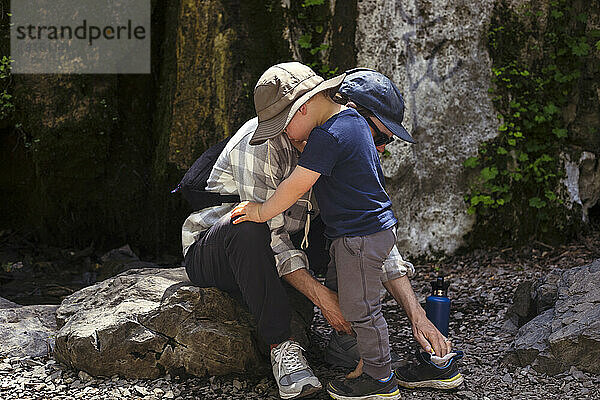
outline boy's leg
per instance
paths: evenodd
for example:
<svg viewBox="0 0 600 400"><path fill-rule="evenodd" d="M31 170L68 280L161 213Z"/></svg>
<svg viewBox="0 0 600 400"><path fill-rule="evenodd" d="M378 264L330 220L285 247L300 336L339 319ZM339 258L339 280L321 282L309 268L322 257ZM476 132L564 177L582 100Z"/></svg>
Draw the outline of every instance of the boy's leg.
<svg viewBox="0 0 600 400"><path fill-rule="evenodd" d="M232 224L227 214L201 236L197 242L189 249L185 259L187 275L193 283L201 287L216 287L244 301L256 320L259 335L269 344L279 344L290 338L290 326L291 310L286 292L276 271L275 263L270 243L269 231L267 225L248 222L237 225Z"/></svg>
<svg viewBox="0 0 600 400"><path fill-rule="evenodd" d="M391 230L385 230L375 234L361 237L345 237L337 239L333 242L338 286L338 293L341 309L346 319L350 321L357 335L359 353L363 359L364 363L363 371L374 379L384 379L389 377L391 373L389 339L387 325L382 313L380 297L382 266L385 259L395 242L395 236Z"/></svg>

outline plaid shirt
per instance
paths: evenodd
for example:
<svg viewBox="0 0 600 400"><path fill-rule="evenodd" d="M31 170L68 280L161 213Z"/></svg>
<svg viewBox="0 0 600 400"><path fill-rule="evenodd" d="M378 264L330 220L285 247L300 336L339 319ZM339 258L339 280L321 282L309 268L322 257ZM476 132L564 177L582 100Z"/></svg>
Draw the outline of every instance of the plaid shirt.
<svg viewBox="0 0 600 400"><path fill-rule="evenodd" d="M300 153L293 146L285 135L280 135L260 145L250 145L249 142L258 124L258 119L254 118L244 124L227 144L217 160L208 179L206 190L228 195L232 194L239 195L242 201L264 202L273 195L278 185L289 176L296 166ZM302 268L308 268L308 259L304 252L295 248L288 236L305 228L309 196L313 191L309 191L295 204L283 213L266 222L271 230L271 243L279 276L285 275ZM187 218L182 227L182 241L184 258L190 246L197 240L200 233L208 229L222 217L232 211L237 203L230 203L204 209L193 213ZM384 272L383 281L414 273L413 265L403 260L395 245L383 266ZM318 212L317 204L312 195L310 201L312 209Z"/></svg>

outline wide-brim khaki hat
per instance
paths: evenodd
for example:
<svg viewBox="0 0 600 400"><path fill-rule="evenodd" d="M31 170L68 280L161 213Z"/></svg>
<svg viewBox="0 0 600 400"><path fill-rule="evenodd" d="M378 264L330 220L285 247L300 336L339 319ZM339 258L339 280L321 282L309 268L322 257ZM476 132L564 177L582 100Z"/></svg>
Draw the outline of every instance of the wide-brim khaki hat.
<svg viewBox="0 0 600 400"><path fill-rule="evenodd" d="M319 92L330 89L337 89L343 81L345 74L326 80L319 76L309 67L298 62L289 62L275 65L269 68L259 79L254 90L254 97L255 107L259 122L256 130L249 143L254 145L263 143L267 140L275 137L283 132L298 109L312 97Z"/></svg>

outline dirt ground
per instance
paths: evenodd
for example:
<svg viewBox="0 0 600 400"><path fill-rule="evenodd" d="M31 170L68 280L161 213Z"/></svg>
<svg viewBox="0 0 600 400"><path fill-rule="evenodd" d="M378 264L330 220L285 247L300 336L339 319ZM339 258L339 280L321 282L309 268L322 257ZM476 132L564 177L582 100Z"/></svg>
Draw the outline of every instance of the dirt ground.
<svg viewBox="0 0 600 400"><path fill-rule="evenodd" d="M577 398L600 399L600 376L572 369L553 377L540 374L528 367L524 368L502 362L515 335L504 329L506 311L511 303L514 292L520 282L540 277L553 268L565 269L586 264L600 257L600 232L596 231L587 234L568 244L556 247L539 242L534 242L525 247L477 250L447 258L437 262L416 265L417 272L411 281L421 303L430 292L429 282L442 272L451 284L449 294L452 301L452 309L449 335L456 349L464 350L465 356L458 366L466 381L457 389L446 392L431 390L400 390L403 399L520 399ZM271 376L262 378L238 376L199 378L168 377L156 380L93 379L56 365L49 359L35 360L5 360L0 366L0 398L31 399L66 399L71 398L118 399L223 399L232 398L278 399L276 387ZM388 322L393 350L408 362L414 359L416 346L405 314L392 298L385 299L384 313ZM307 351L309 360L316 374L325 385L331 379L341 377L346 371L330 368L323 360L323 352L330 330L318 312L312 330L313 346ZM5 235L4 248L0 250L4 269L0 274L0 284L7 285L6 280L16 270L8 271L7 257L19 253L27 252L27 248L7 249ZM73 259L91 256L74 255L70 249L55 255ZM57 288L55 294L66 295L72 288ZM312 397L318 399L330 398L323 390ZM36 269L57 268L51 265L38 265ZM86 271L78 271L76 279L81 279ZM26 385L22 382L35 383L35 378L43 383ZM38 378L31 372L37 370Z"/></svg>

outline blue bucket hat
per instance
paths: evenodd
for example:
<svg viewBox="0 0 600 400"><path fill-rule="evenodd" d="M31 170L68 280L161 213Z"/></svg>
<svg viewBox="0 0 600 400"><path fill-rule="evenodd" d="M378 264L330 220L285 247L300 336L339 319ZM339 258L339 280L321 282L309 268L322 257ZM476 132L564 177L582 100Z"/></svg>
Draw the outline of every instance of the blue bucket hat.
<svg viewBox="0 0 600 400"><path fill-rule="evenodd" d="M341 85L338 92L346 96L353 102L372 112L394 135L410 143L417 143L402 125L405 107L403 98L399 90L389 78L382 74L373 70L365 68L356 68L346 72L346 76Z"/></svg>

